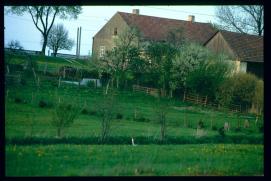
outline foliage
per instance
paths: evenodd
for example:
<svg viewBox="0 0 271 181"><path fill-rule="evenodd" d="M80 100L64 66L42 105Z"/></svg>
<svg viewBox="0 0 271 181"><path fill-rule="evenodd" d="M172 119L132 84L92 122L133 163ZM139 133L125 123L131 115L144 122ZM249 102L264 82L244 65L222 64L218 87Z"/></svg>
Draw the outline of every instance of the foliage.
<svg viewBox="0 0 271 181"><path fill-rule="evenodd" d="M231 73L232 67L230 63L230 60L219 59L219 58L220 57L216 56L215 57L208 60L202 61L199 63L198 67L193 70L188 74L186 82L186 87L193 92L197 93L204 96L208 96L208 99L214 101L217 94L218 89L220 86L224 81Z"/></svg>
<svg viewBox="0 0 271 181"><path fill-rule="evenodd" d="M104 95L102 100L98 103L97 108L98 106L98 113L100 116L101 122L101 126L100 139L101 143L104 143L105 141L109 136L113 119L115 118L116 110L117 104L116 106L115 94L114 90L110 90L110 92L109 93Z"/></svg>
<svg viewBox="0 0 271 181"><path fill-rule="evenodd" d="M43 37L42 54L45 55L45 49L47 45L48 36L53 25L55 21L55 18L58 17L61 19L65 19L70 18L76 19L78 16L82 11L82 7L78 6L12 6L6 11L9 13L15 14L19 16L22 16L23 14L27 14L31 15L32 20L35 26L42 35Z"/></svg>
<svg viewBox="0 0 271 181"><path fill-rule="evenodd" d="M65 29L63 25L64 24L57 24L56 26L54 25L51 30L48 36L48 42L47 46L53 51L55 57L57 53L59 50L71 50L74 45L74 41L68 37L68 30Z"/></svg>
<svg viewBox="0 0 271 181"><path fill-rule="evenodd" d="M224 127L220 127L218 130L219 135L223 137L225 136L225 132Z"/></svg>
<svg viewBox="0 0 271 181"><path fill-rule="evenodd" d="M187 76L194 70L199 66L200 62L207 60L209 56L210 52L205 48L199 45L192 43L188 44L187 42L178 52L176 58L172 60L173 66L172 70L171 71L172 78L170 82L170 86L174 89L180 88L178 89L180 89L184 88L187 84L186 83Z"/></svg>
<svg viewBox="0 0 271 181"><path fill-rule="evenodd" d="M7 47L13 50L22 50L23 48L23 47L18 40L11 40L8 44L7 46L9 46Z"/></svg>
<svg viewBox="0 0 271 181"><path fill-rule="evenodd" d="M139 59L139 50L138 39L140 36L139 31L135 28L128 28L123 31L118 37L115 41L115 45L116 45L111 51L107 51L105 56L102 61L98 61L99 65L100 72L102 72L106 73L110 75L110 78L107 83L107 87L106 92L107 92L110 82L113 84L114 81L116 81L116 86L118 89L120 85L123 86L125 81L125 77L127 77L127 72L129 69L129 63L134 61L138 61ZM137 72L136 68L134 71Z"/></svg>
<svg viewBox="0 0 271 181"><path fill-rule="evenodd" d="M147 60L151 63L149 67L151 72L156 74L157 75L156 80L158 83L158 87L164 91L162 92L169 91L170 91L170 85L169 83L171 79L171 71L173 67L173 63L172 61L175 57L175 56L177 49L170 44L165 42L152 42L147 46L146 51Z"/></svg>
<svg viewBox="0 0 271 181"><path fill-rule="evenodd" d="M258 79L255 75L247 73L237 73L230 77L222 84L219 90L219 94L218 97L219 103L223 105L234 104L240 104L243 106L251 106L252 104L256 89Z"/></svg>
<svg viewBox="0 0 271 181"><path fill-rule="evenodd" d="M38 104L40 108L45 108L46 107L50 108L53 107L53 104L47 100L42 99L38 102L40 103Z"/></svg>
<svg viewBox="0 0 271 181"><path fill-rule="evenodd" d="M57 137L62 137L62 132L65 127L68 127L72 125L74 121L77 117L81 111L79 107L74 104L69 104L66 102L58 102L53 110L52 119L52 121L51 122L54 127L57 128Z"/></svg>
<svg viewBox="0 0 271 181"><path fill-rule="evenodd" d="M264 89L263 80L258 80L256 85L255 92L252 102L255 107L256 107L257 113L257 114L261 114L263 113L264 103Z"/></svg>

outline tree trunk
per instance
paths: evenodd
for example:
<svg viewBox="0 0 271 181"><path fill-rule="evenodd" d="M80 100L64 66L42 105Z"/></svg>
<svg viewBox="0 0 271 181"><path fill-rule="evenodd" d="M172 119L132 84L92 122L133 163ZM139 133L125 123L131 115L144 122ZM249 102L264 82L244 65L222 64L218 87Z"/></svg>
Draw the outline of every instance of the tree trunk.
<svg viewBox="0 0 271 181"><path fill-rule="evenodd" d="M41 52L43 56L44 54L45 56L45 51L47 44L47 40L48 36L45 34L43 34L43 39L44 39Z"/></svg>
<svg viewBox="0 0 271 181"><path fill-rule="evenodd" d="M109 87L110 82L110 78L107 83L106 88L105 94L107 95Z"/></svg>

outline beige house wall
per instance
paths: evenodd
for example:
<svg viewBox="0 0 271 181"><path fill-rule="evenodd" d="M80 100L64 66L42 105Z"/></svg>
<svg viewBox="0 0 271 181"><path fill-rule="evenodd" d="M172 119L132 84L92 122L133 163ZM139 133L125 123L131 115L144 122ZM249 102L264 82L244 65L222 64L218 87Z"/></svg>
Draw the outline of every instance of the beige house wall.
<svg viewBox="0 0 271 181"><path fill-rule="evenodd" d="M94 58L100 58L100 47L103 46L105 47L105 51L111 50L114 46L115 44L115 40L118 36L120 34L126 29L128 28L128 25L118 13L116 13L102 28L93 38L92 54ZM114 31L116 27L117 29L117 36L114 35Z"/></svg>

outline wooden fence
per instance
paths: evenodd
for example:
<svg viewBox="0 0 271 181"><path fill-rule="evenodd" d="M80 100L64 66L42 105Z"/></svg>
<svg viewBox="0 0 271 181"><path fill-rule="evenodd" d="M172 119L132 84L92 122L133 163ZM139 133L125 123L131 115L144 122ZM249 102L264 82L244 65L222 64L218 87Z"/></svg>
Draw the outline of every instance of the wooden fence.
<svg viewBox="0 0 271 181"><path fill-rule="evenodd" d="M191 102L197 104L203 105L205 106L207 105L207 101L208 97L206 96L201 96L197 94L191 94L191 93L189 94L185 92L184 94L183 101L186 101Z"/></svg>
<svg viewBox="0 0 271 181"><path fill-rule="evenodd" d="M141 92L151 95L158 97L159 95L159 90L155 88L144 87L142 86L137 85L133 85L133 91L136 92Z"/></svg>
<svg viewBox="0 0 271 181"><path fill-rule="evenodd" d="M241 112L242 110L242 109L241 105L230 104L229 106L222 106L218 104L210 102L208 102L208 96L201 96L198 94L194 94L185 92L183 97L183 101L190 102L195 104L202 105L206 107L207 106L211 108L213 108L221 110L227 110L233 112Z"/></svg>

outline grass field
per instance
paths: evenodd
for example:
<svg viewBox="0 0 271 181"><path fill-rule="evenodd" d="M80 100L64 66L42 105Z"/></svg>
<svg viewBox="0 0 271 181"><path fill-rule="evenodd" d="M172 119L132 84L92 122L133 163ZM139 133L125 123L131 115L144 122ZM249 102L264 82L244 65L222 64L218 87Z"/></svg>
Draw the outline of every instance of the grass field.
<svg viewBox="0 0 271 181"><path fill-rule="evenodd" d="M218 111L182 102L181 99L163 100L161 101L168 104L166 136L176 139L188 138L189 144L180 144L172 145L169 141L168 145L159 145L152 142L147 143L143 140L158 139L160 135L160 126L157 119L157 101L155 97L129 91L117 91L115 108L122 118L113 120L109 138L121 144L109 145L97 145L95 141L91 144L81 143L85 140L98 138L100 136L101 118L98 114L99 110L99 104L103 99L103 88L95 89L87 87L80 87L62 83L59 89L57 80L40 75L40 87L38 88L31 77L24 77L26 82L22 85L12 84L7 84L5 88L5 134L6 140L16 140L21 143L28 139L28 144L19 144L8 141L5 147L6 161L6 176L78 176L151 175L263 175L263 134L259 129L262 119L255 125L255 116L251 115L246 118L242 115ZM88 113L79 115L72 126L64 130L64 136L68 144L57 144L56 129L51 123L54 106L59 99L68 101L81 107L84 105ZM200 119L205 123L205 144L193 144L201 142L195 137L197 124ZM212 125L221 128L227 120L231 125L230 131L226 133L225 138L221 138L217 130L212 129ZM250 128L235 131L239 120L242 127L245 119L250 119ZM50 65L54 68L64 63L53 59ZM41 144L30 143L32 138L43 140ZM131 137L135 138L137 146L133 147L130 142ZM38 104L43 100L48 106L41 108ZM142 120L134 120L135 109L138 117ZM40 64L44 65L47 60L40 60ZM233 139L242 139L237 141Z"/></svg>
<svg viewBox="0 0 271 181"><path fill-rule="evenodd" d="M113 145L115 146L105 145L101 146L97 145L60 145L38 146L22 146L10 145L6 146L6 175L9 176L109 176L154 175L154 176L165 175L169 176L190 175L194 176L201 175L263 175L263 145L241 145L221 144L213 145L209 144L207 145L141 145L135 146Z"/></svg>

